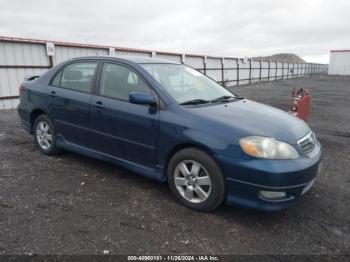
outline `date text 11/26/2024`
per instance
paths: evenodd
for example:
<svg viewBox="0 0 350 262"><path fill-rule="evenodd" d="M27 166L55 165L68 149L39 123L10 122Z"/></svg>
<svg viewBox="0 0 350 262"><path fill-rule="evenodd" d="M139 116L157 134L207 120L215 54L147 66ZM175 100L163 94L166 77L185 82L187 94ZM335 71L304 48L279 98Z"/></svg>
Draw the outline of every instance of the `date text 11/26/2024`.
<svg viewBox="0 0 350 262"><path fill-rule="evenodd" d="M128 256L127 259L129 261L220 261L220 260L219 256L211 255L195 255L197 256L191 255L164 255L157 255L155 256L149 255L145 256Z"/></svg>

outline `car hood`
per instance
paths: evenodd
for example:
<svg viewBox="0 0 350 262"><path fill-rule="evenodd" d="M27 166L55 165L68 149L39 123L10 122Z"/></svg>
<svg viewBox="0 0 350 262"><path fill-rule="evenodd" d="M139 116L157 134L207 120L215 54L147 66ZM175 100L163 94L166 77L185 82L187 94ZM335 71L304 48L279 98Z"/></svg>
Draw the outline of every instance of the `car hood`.
<svg viewBox="0 0 350 262"><path fill-rule="evenodd" d="M291 144L296 144L297 140L302 137L310 131L310 129L306 123L300 119L286 112L276 108L259 103L247 99L214 105L189 108L193 113L199 116L210 120L215 124L214 128L218 130L220 125L230 129L232 133L232 135L238 139L244 136L255 135L272 137L278 140L287 142ZM229 130L226 129L225 132Z"/></svg>

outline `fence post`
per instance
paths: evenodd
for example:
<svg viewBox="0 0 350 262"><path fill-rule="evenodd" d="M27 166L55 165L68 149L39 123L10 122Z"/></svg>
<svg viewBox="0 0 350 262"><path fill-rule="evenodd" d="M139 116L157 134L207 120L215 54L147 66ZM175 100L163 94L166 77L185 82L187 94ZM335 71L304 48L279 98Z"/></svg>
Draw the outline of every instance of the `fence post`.
<svg viewBox="0 0 350 262"><path fill-rule="evenodd" d="M297 77L299 77L300 72L299 68L300 70L300 63L297 63Z"/></svg>
<svg viewBox="0 0 350 262"><path fill-rule="evenodd" d="M252 69L252 60L250 57L249 71L249 83L251 83Z"/></svg>
<svg viewBox="0 0 350 262"><path fill-rule="evenodd" d="M52 68L53 66L53 56L49 56L49 67Z"/></svg>
<svg viewBox="0 0 350 262"><path fill-rule="evenodd" d="M222 73L221 71L222 75L221 73L222 80L222 84L223 86L225 81L224 76L224 58L222 58L221 61L221 69Z"/></svg>
<svg viewBox="0 0 350 262"><path fill-rule="evenodd" d="M278 65L278 61L275 61L275 82L277 79L277 75Z"/></svg>
<svg viewBox="0 0 350 262"><path fill-rule="evenodd" d="M239 71L240 70L239 67L240 69L239 64L239 58L237 58L237 70L236 74L238 75L236 75L237 81L236 79L237 83L237 87L239 84L239 76L240 78L239 74L240 76Z"/></svg>
<svg viewBox="0 0 350 262"><path fill-rule="evenodd" d="M268 83L270 80L270 65L271 61L269 59L268 64Z"/></svg>
<svg viewBox="0 0 350 262"><path fill-rule="evenodd" d="M207 75L207 70L206 63L207 65L207 60L206 56L203 56L203 63L204 75Z"/></svg>
<svg viewBox="0 0 350 262"><path fill-rule="evenodd" d="M186 56L185 54L182 54L181 59L181 63L184 64L185 64Z"/></svg>
<svg viewBox="0 0 350 262"><path fill-rule="evenodd" d="M261 82L262 78L262 60L260 60L259 63L260 67L259 74L259 82Z"/></svg>

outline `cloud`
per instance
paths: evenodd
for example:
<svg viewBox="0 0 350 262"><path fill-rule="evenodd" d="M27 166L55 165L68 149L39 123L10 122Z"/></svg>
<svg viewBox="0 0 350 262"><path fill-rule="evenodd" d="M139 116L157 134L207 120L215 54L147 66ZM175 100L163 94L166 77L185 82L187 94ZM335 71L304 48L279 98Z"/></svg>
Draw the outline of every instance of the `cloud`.
<svg viewBox="0 0 350 262"><path fill-rule="evenodd" d="M64 41L85 42L110 45L168 51L236 57L269 55L282 52L295 53L312 62L328 62L329 49L350 48L346 44L350 43L350 23L348 23L348 11L350 7L350 1L346 0L331 1L327 0L297 0L293 1L275 0L251 0L241 1L219 0L214 1L200 0L179 0L175 1L155 0L140 1L132 0L45 0L12 0L0 2L0 35L46 39Z"/></svg>

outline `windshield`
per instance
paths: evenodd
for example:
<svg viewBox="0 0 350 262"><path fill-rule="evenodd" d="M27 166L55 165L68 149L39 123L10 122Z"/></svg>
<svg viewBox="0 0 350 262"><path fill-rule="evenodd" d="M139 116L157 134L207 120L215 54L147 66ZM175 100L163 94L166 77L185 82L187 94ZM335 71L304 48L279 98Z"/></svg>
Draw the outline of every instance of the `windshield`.
<svg viewBox="0 0 350 262"><path fill-rule="evenodd" d="M207 102L223 97L234 97L233 94L212 80L201 73L185 65L171 64L141 64L142 67L155 78L172 97L180 104L185 104L186 102L193 101Z"/></svg>

